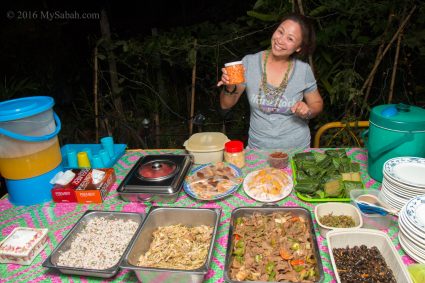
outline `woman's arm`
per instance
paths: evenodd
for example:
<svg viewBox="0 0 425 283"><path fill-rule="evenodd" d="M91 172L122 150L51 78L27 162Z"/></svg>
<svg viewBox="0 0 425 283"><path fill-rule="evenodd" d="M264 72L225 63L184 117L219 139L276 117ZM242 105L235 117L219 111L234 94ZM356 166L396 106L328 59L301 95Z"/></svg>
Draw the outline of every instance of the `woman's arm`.
<svg viewBox="0 0 425 283"><path fill-rule="evenodd" d="M310 119L317 116L319 114L323 111L323 100L320 94L317 89L305 95L304 94L305 102L302 101L298 101L295 105L291 107L291 111L296 115L304 119Z"/></svg>
<svg viewBox="0 0 425 283"><path fill-rule="evenodd" d="M237 102L244 91L245 90L245 86L241 84L239 85L225 85L221 91L220 96L220 105L222 109L229 109L233 107Z"/></svg>
<svg viewBox="0 0 425 283"><path fill-rule="evenodd" d="M218 87L223 86L220 93L220 105L222 109L229 109L233 107L237 102L244 91L245 89L245 85L241 84L236 85L232 85L228 84L229 82L229 78L227 74L226 68L222 68L222 75L221 79L218 83L217 85Z"/></svg>

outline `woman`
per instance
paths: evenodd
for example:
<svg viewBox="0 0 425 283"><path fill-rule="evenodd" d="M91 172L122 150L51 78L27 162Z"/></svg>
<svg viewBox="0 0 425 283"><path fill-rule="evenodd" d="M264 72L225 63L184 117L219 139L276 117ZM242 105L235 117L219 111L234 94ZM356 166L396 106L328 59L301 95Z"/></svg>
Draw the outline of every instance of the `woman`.
<svg viewBox="0 0 425 283"><path fill-rule="evenodd" d="M308 121L319 114L323 108L323 101L318 91L316 82L311 67L303 61L296 59L297 55L305 56L313 53L315 42L315 35L313 30L306 20L304 16L297 14L290 14L284 18L272 36L270 49L246 56L242 59L245 70L245 83L236 85L230 85L226 70L222 69L223 74L217 86L223 85L220 96L221 109L229 109L235 105L246 89L251 111L248 147L253 148L277 149L306 148L310 146L310 133L308 125Z"/></svg>

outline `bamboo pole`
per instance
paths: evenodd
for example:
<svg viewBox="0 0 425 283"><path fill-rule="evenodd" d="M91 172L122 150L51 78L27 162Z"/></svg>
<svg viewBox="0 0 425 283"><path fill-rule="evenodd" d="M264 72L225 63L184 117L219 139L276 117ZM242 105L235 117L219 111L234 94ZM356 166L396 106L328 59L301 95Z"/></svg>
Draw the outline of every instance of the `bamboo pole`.
<svg viewBox="0 0 425 283"><path fill-rule="evenodd" d="M297 0L298 9L300 13L300 14L304 16L305 14L304 12L302 0ZM309 64L314 74L314 72L313 58L312 54L309 54L308 57Z"/></svg>
<svg viewBox="0 0 425 283"><path fill-rule="evenodd" d="M385 37L386 35L389 31L391 24L393 17L394 19L394 14L391 12L388 16L387 24L383 34L382 33L381 43L378 49L378 52L377 52L374 64L377 64L379 58L382 53L383 50L385 45ZM372 74L372 76L368 83L366 91L365 96L368 97L371 90L371 89L376 71Z"/></svg>
<svg viewBox="0 0 425 283"><path fill-rule="evenodd" d="M193 131L193 124L194 110L195 98L195 94L196 74L196 65L197 59L196 61L197 54L196 47L197 43L197 39L195 39L194 42L194 47L195 51L194 56L194 63L192 71L192 79L191 98L190 112L189 129L189 134L192 135Z"/></svg>
<svg viewBox="0 0 425 283"><path fill-rule="evenodd" d="M388 103L389 104L392 102L393 94L394 87L397 70L399 57L400 47L403 33L400 33L398 37L397 45L394 62L394 66L393 67L391 81L389 90Z"/></svg>
<svg viewBox="0 0 425 283"><path fill-rule="evenodd" d="M363 92L369 83L381 62L383 58L388 51L391 46L400 33L403 31L406 25L413 13L416 9L417 5L413 6L409 13L404 20L384 50L377 59L368 77L364 83L361 89L361 92ZM365 95L364 104L364 106L367 101L369 95Z"/></svg>
<svg viewBox="0 0 425 283"><path fill-rule="evenodd" d="M99 117L98 96L98 60L97 56L98 52L97 45L94 49L94 59L93 66L94 64L93 73L93 88L94 102L95 122L96 143L100 142L99 141Z"/></svg>

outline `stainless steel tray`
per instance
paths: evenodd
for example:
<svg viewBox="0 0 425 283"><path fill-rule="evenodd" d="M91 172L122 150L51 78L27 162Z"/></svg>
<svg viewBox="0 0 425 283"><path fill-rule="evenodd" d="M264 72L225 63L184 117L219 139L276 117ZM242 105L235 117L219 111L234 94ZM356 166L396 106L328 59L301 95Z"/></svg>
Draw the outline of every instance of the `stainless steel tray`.
<svg viewBox="0 0 425 283"><path fill-rule="evenodd" d="M53 251L49 257L42 263L43 267L51 268L65 274L69 274L109 278L115 276L119 269L119 265L124 255L140 229L146 214L123 212L88 210L78 221ZM60 253L69 249L72 242L78 233L82 231L82 230L91 219L97 218L98 217L103 217L107 219L114 220L120 219L125 220L132 220L138 223L138 227L119 261L111 268L99 270L100 269L91 269L60 266L57 264Z"/></svg>
<svg viewBox="0 0 425 283"><path fill-rule="evenodd" d="M152 282L171 283L198 283L202 282L205 275L208 271L211 261L213 248L215 241L221 213L221 209L209 208L193 208L171 207L153 207L149 212L142 226L124 257L121 263L120 268L134 270L139 280L144 283ZM160 226L174 225L181 224L189 226L205 225L209 225L214 227L209 249L206 261L202 267L194 270L183 270L147 267L141 267L136 265L140 255L146 253L151 244L153 231Z"/></svg>
<svg viewBox="0 0 425 283"><path fill-rule="evenodd" d="M229 232L227 249L225 263L224 274L224 278L226 282L235 283L267 283L262 281L240 281L232 280L229 275L229 270L232 257L233 244L233 233L236 220L238 217L249 216L254 213L271 214L275 212L281 212L285 213L289 212L296 216L301 216L308 220L310 231L309 231L311 238L315 257L317 261L317 274L318 274L316 282L323 282L324 278L324 274L323 267L320 255L320 251L318 246L312 219L312 217L309 210L301 207L288 207L268 206L263 207L241 207L233 210L231 215Z"/></svg>

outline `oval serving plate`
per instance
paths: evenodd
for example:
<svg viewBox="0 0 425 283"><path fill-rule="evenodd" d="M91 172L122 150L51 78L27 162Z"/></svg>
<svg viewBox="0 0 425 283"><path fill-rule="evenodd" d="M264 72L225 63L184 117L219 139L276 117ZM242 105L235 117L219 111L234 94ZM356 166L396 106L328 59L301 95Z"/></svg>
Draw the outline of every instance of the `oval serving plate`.
<svg viewBox="0 0 425 283"><path fill-rule="evenodd" d="M185 179L183 185L185 192L190 196L196 199L208 201L221 199L237 191L243 180L241 170L233 164L225 162L219 162L215 163L210 163L199 166L193 169ZM227 176L227 179L223 176Z"/></svg>
<svg viewBox="0 0 425 283"><path fill-rule="evenodd" d="M255 200L262 202L276 202L288 196L291 192L293 188L293 182L291 177L284 171L278 169L272 168L267 168L255 171L248 174L243 182L243 186L244 190L248 196Z"/></svg>

